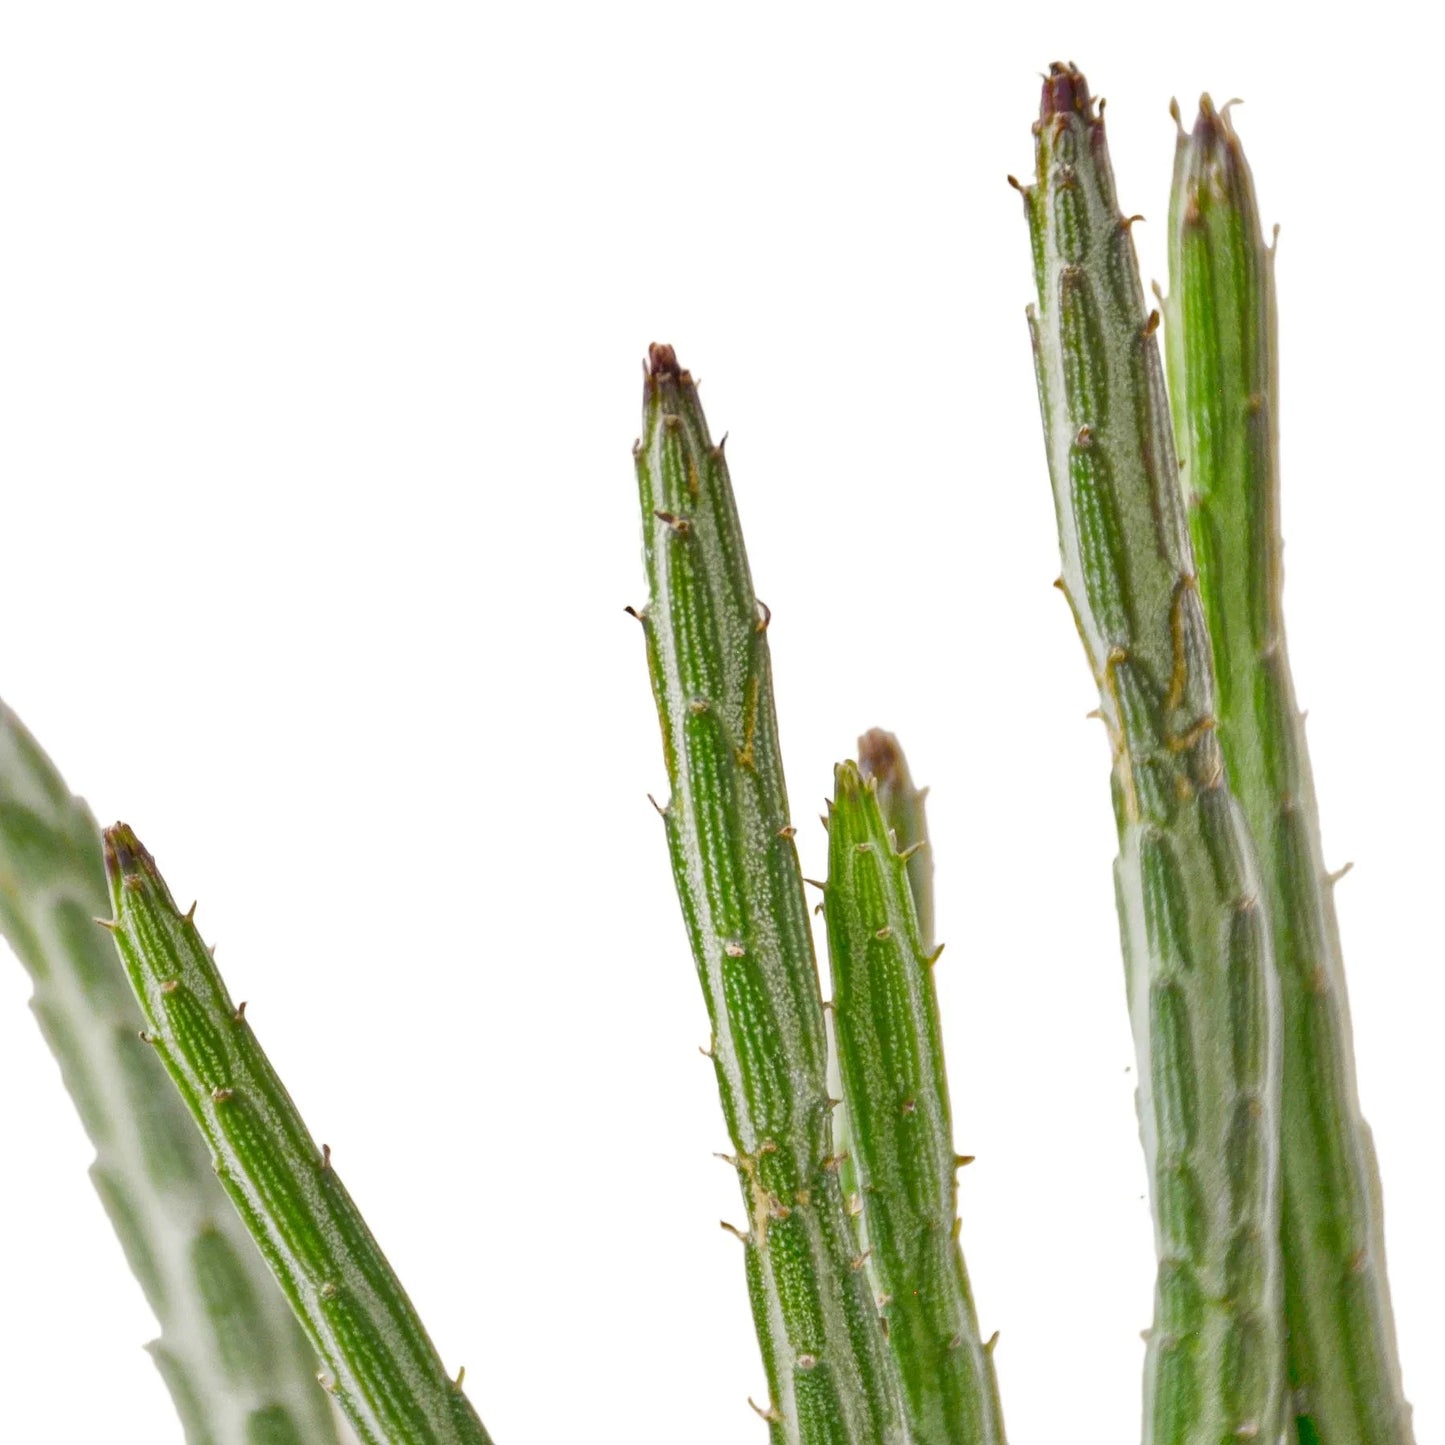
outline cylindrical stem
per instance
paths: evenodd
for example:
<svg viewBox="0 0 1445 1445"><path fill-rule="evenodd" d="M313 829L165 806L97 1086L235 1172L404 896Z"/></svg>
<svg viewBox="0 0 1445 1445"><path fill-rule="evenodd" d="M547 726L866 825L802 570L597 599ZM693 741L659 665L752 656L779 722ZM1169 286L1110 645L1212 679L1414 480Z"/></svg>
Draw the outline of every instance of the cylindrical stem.
<svg viewBox="0 0 1445 1445"><path fill-rule="evenodd" d="M1282 1119L1283 1239L1290 1378L1301 1441L1333 1445L1408 1445L1414 1438L1401 1382L1385 1268L1378 1171L1358 1100L1344 971L1330 881L1325 869L1308 750L1285 645L1277 447L1277 352L1272 250L1264 242L1250 171L1226 112L1217 112L1206 95L1192 134L1180 130L1170 217L1170 297L1166 307L1166 336L1176 432L1200 588L1218 669L1217 733L1232 783L1257 841L1279 977L1284 1026Z"/></svg>
<svg viewBox="0 0 1445 1445"><path fill-rule="evenodd" d="M892 832L896 851L905 857L909 885L912 893L920 937L925 950L932 951L935 940L933 876L934 860L927 825L925 801L928 789L915 786L907 761L895 735L875 727L858 738L858 765L862 776L875 782L877 800L887 827Z"/></svg>
<svg viewBox="0 0 1445 1445"><path fill-rule="evenodd" d="M711 1051L748 1217L744 1240L750 1292L771 1395L763 1413L775 1445L895 1445L908 1439L899 1412L897 1381L844 1204L830 1127L825 1031L817 970L778 747L767 638L768 612L755 597L722 446L713 446L691 376L679 367L670 347L653 346L645 386L642 437L635 450L651 596L642 617L671 793L663 812L675 881L711 1023Z"/></svg>
<svg viewBox="0 0 1445 1445"><path fill-rule="evenodd" d="M1278 1237L1279 1015L1266 909L1246 824L1226 782L1215 729L1211 651L1195 584L1155 332L1157 317L1146 313L1128 222L1118 211L1103 129L1078 70L1056 65L1046 82L1036 135L1037 183L1024 191L1039 297L1030 319L1063 562L1062 580L1099 688L1100 708L1112 745L1114 802L1120 842L1115 878L1139 1071L1138 1108L1153 1198L1159 1269L1146 1360L1144 1437L1147 1445L1218 1445L1225 1439L1273 1440L1283 1421L1283 1331Z"/></svg>
<svg viewBox="0 0 1445 1445"><path fill-rule="evenodd" d="M151 857L128 827L119 823L104 834L115 944L147 1023L147 1035L212 1153L218 1177L329 1372L326 1383L366 1445L490 1445L490 1439L459 1385L448 1376L404 1290L330 1163L329 1150L317 1147L243 1015L234 1005L190 914L181 915Z"/></svg>
<svg viewBox="0 0 1445 1445"><path fill-rule="evenodd" d="M315 1377L319 1363L217 1181L207 1152L158 1060L138 1037L143 1021L109 940L95 920L109 913L100 833L83 801L72 796L56 769L13 712L0 703L0 927L34 980L32 1007L97 1154L90 1175L162 1331L149 1349L173 1397L189 1445L324 1445L338 1440L331 1408Z"/></svg>
<svg viewBox="0 0 1445 1445"><path fill-rule="evenodd" d="M924 944L905 858L895 848L896 831L881 808L882 780L864 779L852 763L838 767L829 818L829 866L825 900L837 1048L860 1196L869 1275L888 1323L887 1341L898 1366L910 1428L917 1445L1002 1445L1005 1434L990 1346L982 1341L959 1240L956 1171L963 1161L955 1153L941 1029L932 973L938 953ZM895 743L897 767L888 772L895 783L908 777Z"/></svg>

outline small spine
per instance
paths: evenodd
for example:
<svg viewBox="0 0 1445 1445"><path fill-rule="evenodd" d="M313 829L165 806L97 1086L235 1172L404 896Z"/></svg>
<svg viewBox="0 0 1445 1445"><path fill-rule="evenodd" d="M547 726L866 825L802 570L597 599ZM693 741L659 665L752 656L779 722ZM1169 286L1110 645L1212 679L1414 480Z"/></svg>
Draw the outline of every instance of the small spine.
<svg viewBox="0 0 1445 1445"><path fill-rule="evenodd" d="M336 1445L338 1438L330 1403L315 1379L318 1361L216 1180L208 1154L159 1062L138 1036L144 1021L98 920L109 912L100 830L15 713L0 703L0 928L33 980L32 1008L96 1152L90 1176L162 1331L149 1348L181 1418L187 1445Z"/></svg>
<svg viewBox="0 0 1445 1445"><path fill-rule="evenodd" d="M1118 209L1102 123L1078 70L1057 64L1045 81L1036 138L1037 181L1022 191L1033 243L1038 298L1030 322L1063 564L1061 578L1099 690L1099 709L1112 743L1114 800L1119 842L1115 881L1139 1074L1138 1111L1153 1199L1158 1270L1145 1365L1145 1445L1218 1445L1223 1439L1272 1440L1284 1422L1284 1339L1279 1240L1280 1018L1267 912L1247 824L1228 786L1215 729L1213 663L1193 569L1153 315L1146 312L1128 220Z"/></svg>
<svg viewBox="0 0 1445 1445"><path fill-rule="evenodd" d="M861 1196L868 1272L887 1323L888 1346L897 1364L913 1439L921 1445L1001 1445L1005 1438L991 1346L982 1340L959 1239L956 1171L965 1160L956 1154L933 972L938 952L923 941L908 864L882 807L885 777L900 783L908 774L894 743L899 768L866 780L852 762L838 766L828 819L829 867L825 898L838 1057ZM889 800L917 799L910 785ZM909 808L906 823L916 830L922 821Z"/></svg>
<svg viewBox="0 0 1445 1445"><path fill-rule="evenodd" d="M1218 668L1217 732L1232 784L1259 845L1283 1014L1282 1164L1284 1269L1290 1381L1300 1439L1335 1445L1412 1445L1414 1432L1402 1385L1385 1264L1379 1180L1370 1133L1359 1107L1345 976L1330 879L1326 872L1308 747L1294 689L1285 638L1277 447L1277 355L1273 249L1264 242L1251 172L1228 114L1204 96L1192 132L1179 131L1169 229L1170 286L1165 331L1176 434L1203 604Z"/></svg>
<svg viewBox="0 0 1445 1445"><path fill-rule="evenodd" d="M770 1391L767 1405L758 1406L775 1445L896 1445L908 1439L900 1412L897 1381L846 1210L832 1141L825 1027L815 955L777 741L767 636L769 612L755 597L723 448L712 443L693 381L669 347L654 345L645 377L642 436L635 449L650 595L642 621L670 789L663 815L675 882L712 1026L710 1049L749 1224L741 1229L751 1301Z"/></svg>
<svg viewBox="0 0 1445 1445"><path fill-rule="evenodd" d="M221 1184L327 1369L326 1385L365 1445L490 1445L490 1439L459 1385L449 1377L404 1290L330 1163L330 1149L317 1147L239 1007L234 1005L189 912L181 914L151 857L128 826L118 824L104 833L115 945L145 1019L147 1036L210 1151Z"/></svg>
<svg viewBox="0 0 1445 1445"><path fill-rule="evenodd" d="M875 727L858 738L858 765L863 778L874 781L878 803L888 829L893 833L895 850L904 856L920 934L925 950L932 950L935 939L933 875L935 861L928 831L925 801L928 789L915 786L906 758L894 734Z"/></svg>

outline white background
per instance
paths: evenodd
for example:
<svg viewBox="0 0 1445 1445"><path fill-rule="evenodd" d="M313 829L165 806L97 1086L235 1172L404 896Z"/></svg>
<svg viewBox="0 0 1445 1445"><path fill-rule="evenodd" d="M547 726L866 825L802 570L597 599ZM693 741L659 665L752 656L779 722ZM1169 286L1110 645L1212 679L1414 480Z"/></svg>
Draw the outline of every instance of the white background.
<svg viewBox="0 0 1445 1445"><path fill-rule="evenodd" d="M707 1028L648 791L666 788L639 632L621 608L645 599L631 458L646 343L675 342L729 451L759 590L770 606L782 736L806 873L821 874L829 767L875 722L898 731L931 795L945 957L939 972L963 1174L964 1241L1015 1441L1133 1439L1152 1264L1112 900L1106 746L1064 601L1023 314L1032 282L1021 208L1004 175L1028 172L1040 68L1072 56L1106 97L1122 206L1139 213L1145 276L1163 276L1174 95L1248 98L1236 115L1269 220L1279 220L1289 624L1332 862L1359 861L1340 894L1364 1104L1377 1133L1406 1380L1422 1441L1445 1431L1440 1210L1441 1005L1440 352L1439 28L1385 3L1335 29L1321 11L1306 26L1264 6L921 6L56 4L7 6L0 42L0 688L103 818L132 821L199 918L249 1015L499 1442L762 1440L744 1399L763 1392L736 1245L716 1224L739 1213L710 1069L696 1054ZM140 1344L153 1329L83 1175L90 1153L27 1011L24 972L0 958L0 1214L7 1439L173 1443L181 1437Z"/></svg>

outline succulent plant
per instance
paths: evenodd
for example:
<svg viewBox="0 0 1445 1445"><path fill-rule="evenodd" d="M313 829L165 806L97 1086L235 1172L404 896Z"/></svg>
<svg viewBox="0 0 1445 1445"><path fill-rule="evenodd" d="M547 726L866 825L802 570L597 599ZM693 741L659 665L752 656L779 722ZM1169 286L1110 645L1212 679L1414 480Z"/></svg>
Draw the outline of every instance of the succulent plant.
<svg viewBox="0 0 1445 1445"><path fill-rule="evenodd" d="M90 1175L162 1331L150 1351L169 1389L190 1445L320 1445L338 1439L328 1402L316 1386L317 1355L308 1345L215 1177L210 1157L159 1061L138 1037L144 1021L109 940L94 920L110 915L99 828L18 718L0 703L0 928L35 982L32 1007L97 1153Z"/></svg>
<svg viewBox="0 0 1445 1445"><path fill-rule="evenodd" d="M114 944L147 1021L143 1041L154 1048L211 1152L218 1178L325 1366L322 1382L366 1445L490 1445L490 1439L460 1386L448 1375L402 1287L335 1171L328 1146L317 1147L257 1041L242 1006L233 1003L194 922L194 910L179 911L151 857L130 828L120 823L104 833Z"/></svg>
<svg viewBox="0 0 1445 1445"><path fill-rule="evenodd" d="M1215 729L1231 782L1258 845L1259 870L1280 986L1283 1056L1281 1112L1282 1226L1289 1376L1300 1440L1403 1445L1413 1437L1401 1383L1385 1267L1378 1171L1358 1100L1344 972L1331 878L1324 863L1309 753L1292 680L1284 632L1282 547L1279 514L1277 353L1272 248L1265 245L1249 167L1227 113L1204 96L1193 129L1179 132L1169 226L1170 284L1165 330L1174 423L1201 596L1217 666Z"/></svg>
<svg viewBox="0 0 1445 1445"><path fill-rule="evenodd" d="M642 437L635 450L651 596L640 613L672 794L662 810L675 881L712 1027L710 1046L748 1223L735 1231L744 1244L749 1292L768 1377L769 1400L759 1407L774 1441L900 1442L908 1439L893 1368L845 1204L831 1132L826 1036L817 967L778 747L767 635L769 614L754 592L722 445L713 446L692 379L667 346L653 345L646 379Z"/></svg>
<svg viewBox="0 0 1445 1445"><path fill-rule="evenodd" d="M1022 187L1037 294L1029 318L1062 561L1060 586L1074 613L1108 737L1118 850L1114 876L1157 1258L1153 1321L1145 1339L1144 1445L1412 1445L1384 1269L1379 1176L1357 1098L1343 966L1311 775L1284 644L1272 268L1246 163L1227 115L1204 98L1194 130L1179 133L1170 228L1169 388L1096 105L1078 68L1055 64L1043 82L1034 183ZM934 972L933 865L922 800L895 737L874 729L835 770L822 901L829 943L826 1004L782 767L765 608L755 594L727 463L671 346L653 345L645 372L642 435L634 451L650 597L640 612L670 791L661 813L676 891L711 1027L711 1058L741 1194L744 1273L768 1388L757 1409L773 1445L1004 1445L1000 1392L961 1250L955 1141ZM163 1329L155 1352L191 1445L321 1445L344 1438L332 1399L365 1445L491 1445L458 1377L452 1380L390 1265L228 993L190 912L179 911L151 856L125 824L101 833L16 718L0 709L0 925L35 979L35 1011L98 1152L92 1177Z"/></svg>
<svg viewBox="0 0 1445 1445"><path fill-rule="evenodd" d="M853 761L838 765L828 816L829 862L825 899L836 1045L858 1185L860 1241L898 1371L913 1439L923 1445L1005 1440L991 1341L982 1341L960 1244L955 1174L970 1159L956 1155L933 970L940 954L923 930L915 900L924 885L909 869L926 852L921 803L895 739L875 731L860 741L860 751L873 775L867 779ZM898 823L912 841L900 846Z"/></svg>

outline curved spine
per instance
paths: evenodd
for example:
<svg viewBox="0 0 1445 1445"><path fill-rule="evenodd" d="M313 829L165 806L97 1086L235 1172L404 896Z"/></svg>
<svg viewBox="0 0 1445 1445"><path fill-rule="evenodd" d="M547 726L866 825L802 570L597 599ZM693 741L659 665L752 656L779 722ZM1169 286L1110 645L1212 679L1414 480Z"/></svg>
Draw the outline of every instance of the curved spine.
<svg viewBox="0 0 1445 1445"><path fill-rule="evenodd" d="M815 956L778 748L766 631L769 613L755 597L722 446L712 445L693 381L667 346L652 346L645 384L642 436L635 449L650 597L641 619L671 792L663 814L675 881L712 1027L711 1052L749 1223L743 1237L749 1289L770 1392L763 1414L775 1445L894 1445L905 1440L893 1370L845 1207L832 1140L824 1022Z"/></svg>
<svg viewBox="0 0 1445 1445"><path fill-rule="evenodd" d="M1115 879L1139 1072L1138 1111L1153 1201L1159 1267L1145 1365L1144 1439L1150 1445L1217 1445L1224 1439L1274 1439L1284 1420L1278 1162L1280 1044L1277 987L1252 841L1227 783L1215 733L1212 661L1195 582L1156 338L1157 315L1146 315L1129 226L1118 210L1102 125L1078 71L1056 64L1045 83L1036 136L1037 183L1024 189L1039 296L1029 315L1063 562L1062 581L1094 674L1113 751L1113 790L1119 842Z"/></svg>
<svg viewBox="0 0 1445 1445"><path fill-rule="evenodd" d="M460 1387L449 1378L405 1292L330 1163L329 1148L318 1149L246 1020L244 1008L235 1007L189 912L181 915L151 857L129 827L119 823L104 833L114 941L146 1022L146 1034L210 1150L217 1175L329 1373L324 1382L365 1445L490 1445L490 1439Z"/></svg>
<svg viewBox="0 0 1445 1445"><path fill-rule="evenodd" d="M897 1364L913 1438L922 1445L1001 1445L1005 1437L990 1344L983 1343L959 1240L956 1170L965 1160L955 1154L941 1030L932 972L938 954L924 943L906 859L880 804L886 783L901 784L908 777L899 752L900 768L866 781L852 762L838 766L829 817L829 866L825 900L838 1056L862 1201L869 1276L887 1321L889 1348ZM892 789L906 825L921 825L909 805L918 799L910 784Z"/></svg>
<svg viewBox="0 0 1445 1445"><path fill-rule="evenodd" d="M1290 1376L1300 1440L1335 1445L1408 1445L1414 1438L1401 1382L1385 1265L1379 1181L1371 1139L1359 1107L1343 962L1330 880L1324 865L1312 772L1285 644L1277 446L1277 351L1272 249L1264 242L1250 170L1230 121L1204 96L1193 132L1179 131L1169 229L1170 297L1166 304L1166 340L1176 433L1202 598L1218 668L1218 735L1232 783L1258 844L1279 977L1283 1020L1282 1156L1284 1269Z"/></svg>
<svg viewBox="0 0 1445 1445"><path fill-rule="evenodd" d="M90 1175L133 1271L161 1327L160 1337L147 1346L173 1398L188 1445L334 1445L338 1437L329 1401L315 1380L318 1362L216 1180L208 1155L158 1061L137 1037L143 1020L97 918L109 912L100 832L84 803L72 795L52 763L13 712L0 703L0 929L33 978L31 1006L97 1154Z"/></svg>

